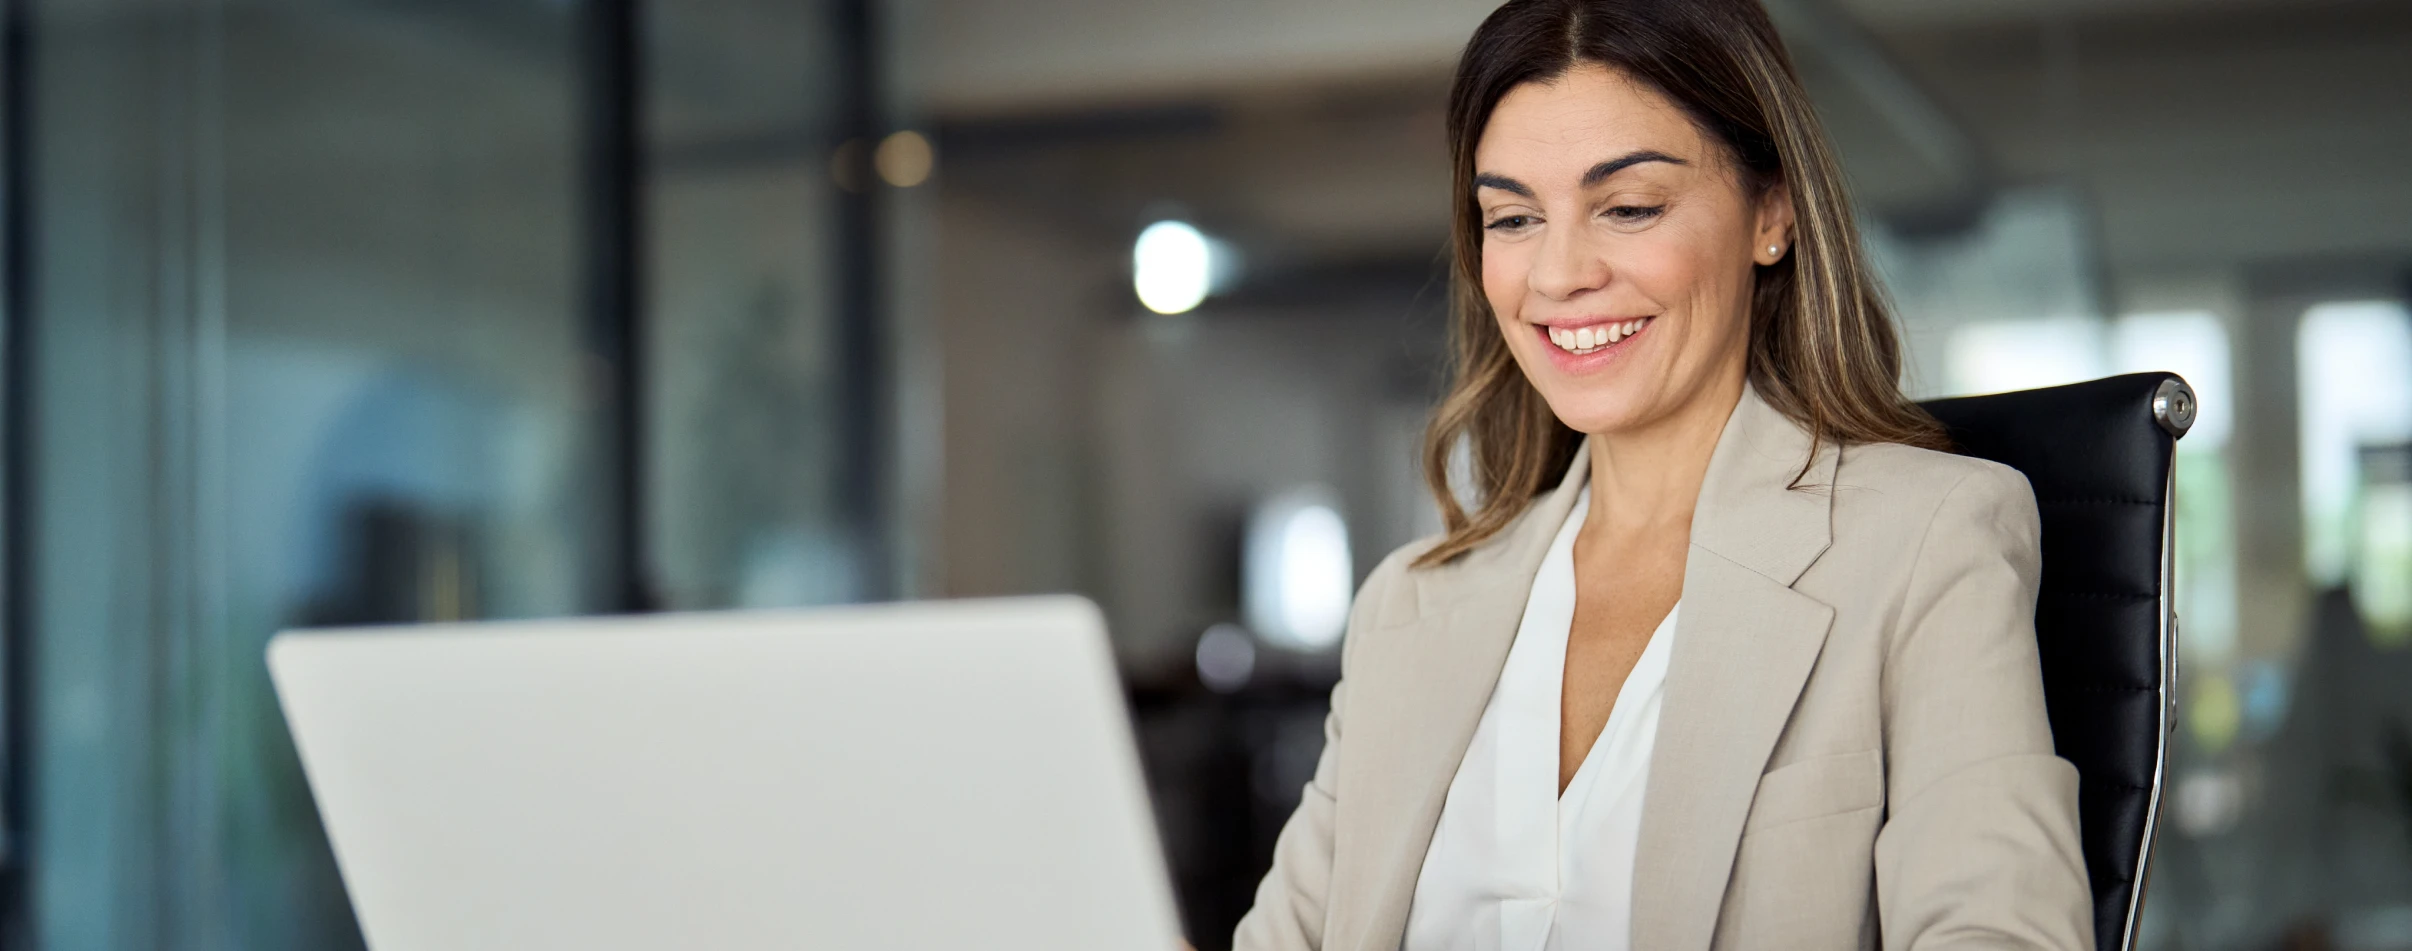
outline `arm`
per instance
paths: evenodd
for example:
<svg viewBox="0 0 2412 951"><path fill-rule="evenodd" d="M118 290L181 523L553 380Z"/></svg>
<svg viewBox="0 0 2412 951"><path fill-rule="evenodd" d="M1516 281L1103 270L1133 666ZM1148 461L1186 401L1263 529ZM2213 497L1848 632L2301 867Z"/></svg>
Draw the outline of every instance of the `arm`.
<svg viewBox="0 0 2412 951"><path fill-rule="evenodd" d="M1303 789L1299 805L1277 838L1272 866L1258 887L1253 907L1239 923L1233 942L1234 951L1318 951L1326 922L1325 905L1334 852L1333 825L1347 681L1352 668L1351 658L1391 577L1403 568L1404 560L1395 555L1374 570L1353 604L1342 646L1342 678L1332 691L1325 727L1325 742L1312 778Z"/></svg>
<svg viewBox="0 0 2412 951"><path fill-rule="evenodd" d="M1888 949L1998 948L2084 949L2093 947L2090 889L2079 842L2076 769L2053 753L2033 623L2040 568L2038 519L2031 489L2014 470L1989 465L1963 478L1939 502L1920 547L1882 679L1889 814L1876 842L1876 879L1883 944Z"/></svg>

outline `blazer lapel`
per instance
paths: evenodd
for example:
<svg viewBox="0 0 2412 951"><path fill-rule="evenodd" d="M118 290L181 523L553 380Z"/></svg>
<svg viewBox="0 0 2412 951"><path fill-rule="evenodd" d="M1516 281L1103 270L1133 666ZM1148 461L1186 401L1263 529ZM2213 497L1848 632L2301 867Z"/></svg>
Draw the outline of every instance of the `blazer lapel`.
<svg viewBox="0 0 2412 951"><path fill-rule="evenodd" d="M1637 849L1631 944L1638 948L1703 951L1709 947L1745 820L1765 765L1820 652L1833 616L1832 608L1790 588L1831 542L1830 494L1838 453L1832 444L1819 445L1812 460L1810 436L1747 388L1717 444L1695 513L1675 641L1669 666Z"/></svg>
<svg viewBox="0 0 2412 951"><path fill-rule="evenodd" d="M1400 946L1415 885L1451 783L1501 673L1541 561L1577 497L1588 470L1587 451L1579 451L1560 486L1530 507L1496 542L1469 553L1455 564L1409 572L1416 585L1417 620L1385 632L1385 648L1358 656L1359 669L1351 673L1348 745L1341 781L1351 792L1351 808L1339 812L1327 947L1393 951Z"/></svg>

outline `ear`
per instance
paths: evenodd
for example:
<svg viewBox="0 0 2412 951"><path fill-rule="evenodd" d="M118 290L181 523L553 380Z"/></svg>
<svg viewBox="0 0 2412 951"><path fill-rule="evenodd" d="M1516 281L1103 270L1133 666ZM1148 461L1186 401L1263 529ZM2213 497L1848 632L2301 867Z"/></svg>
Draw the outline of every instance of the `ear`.
<svg viewBox="0 0 2412 951"><path fill-rule="evenodd" d="M1759 200L1755 215L1754 238L1751 254L1755 264L1772 265L1782 260L1792 249L1794 229L1794 212L1787 184L1779 181L1767 188Z"/></svg>

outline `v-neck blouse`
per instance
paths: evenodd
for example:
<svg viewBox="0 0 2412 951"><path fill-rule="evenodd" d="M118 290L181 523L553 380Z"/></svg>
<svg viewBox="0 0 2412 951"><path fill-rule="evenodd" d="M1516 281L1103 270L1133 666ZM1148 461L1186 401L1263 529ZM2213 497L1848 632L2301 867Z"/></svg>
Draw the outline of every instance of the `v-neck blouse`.
<svg viewBox="0 0 2412 951"><path fill-rule="evenodd" d="M1538 569L1508 657L1451 784L1412 898L1403 951L1624 951L1628 948L1635 851L1668 658L1680 603L1660 622L1620 690L1604 728L1561 795L1558 791L1562 682L1576 593L1572 548L1590 501L1585 487Z"/></svg>

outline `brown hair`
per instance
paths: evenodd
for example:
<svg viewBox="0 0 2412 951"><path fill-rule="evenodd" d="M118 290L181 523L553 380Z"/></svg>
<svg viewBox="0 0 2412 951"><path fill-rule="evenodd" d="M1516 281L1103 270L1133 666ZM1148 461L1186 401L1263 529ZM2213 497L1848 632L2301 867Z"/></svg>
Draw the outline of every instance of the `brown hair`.
<svg viewBox="0 0 2412 951"><path fill-rule="evenodd" d="M1512 359L1481 286L1481 231L1473 184L1475 148L1499 99L1523 83L1551 81L1579 64L1604 65L1653 88L1682 108L1707 137L1722 145L1754 200L1779 183L1788 187L1796 224L1791 254L1755 270L1746 376L1761 397L1822 441L1899 443L1939 449L1948 445L1937 422L1905 397L1899 388L1900 352L1889 307L1861 249L1844 179L1781 42L1758 0L1511 0L1487 17L1464 49L1453 81L1446 124L1453 163L1453 384L1429 423L1423 449L1425 477L1442 510L1446 535L1415 562L1420 566L1446 562L1499 532L1568 468L1583 436L1558 420ZM1474 510L1460 504L1450 482L1450 461L1461 439L1470 451Z"/></svg>

